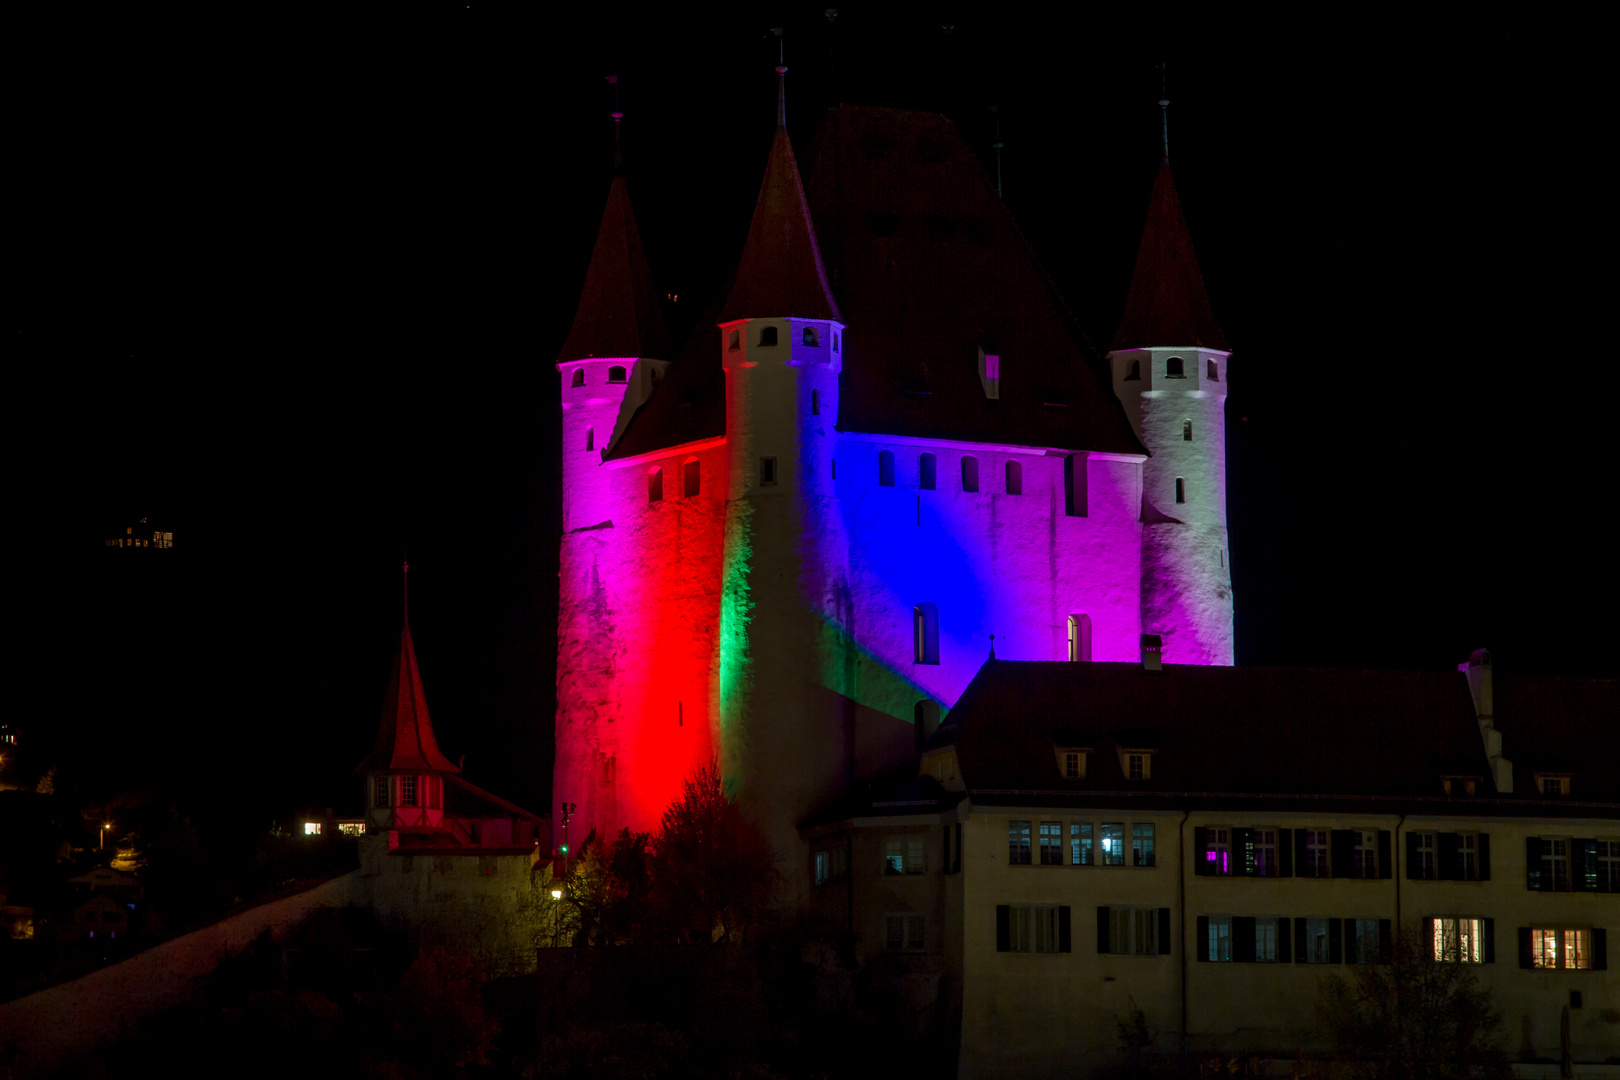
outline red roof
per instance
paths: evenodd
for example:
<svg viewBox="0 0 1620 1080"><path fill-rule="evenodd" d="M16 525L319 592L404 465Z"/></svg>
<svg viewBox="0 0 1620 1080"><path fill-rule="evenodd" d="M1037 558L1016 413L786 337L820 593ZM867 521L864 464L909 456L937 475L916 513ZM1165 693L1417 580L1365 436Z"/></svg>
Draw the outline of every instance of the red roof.
<svg viewBox="0 0 1620 1080"><path fill-rule="evenodd" d="M839 309L828 284L799 171L787 133L779 128L774 138L761 189L732 288L717 322L756 317L792 317L841 320Z"/></svg>
<svg viewBox="0 0 1620 1080"><path fill-rule="evenodd" d="M1111 348L1117 350L1155 346L1176 347L1202 346L1225 351L1230 347L1214 318L1169 165L1161 164L1155 183L1123 318Z"/></svg>
<svg viewBox="0 0 1620 1080"><path fill-rule="evenodd" d="M440 752L433 733L409 627L407 606L399 650L392 669L377 739L372 751L356 771L361 772L430 772L459 773L459 769Z"/></svg>
<svg viewBox="0 0 1620 1080"><path fill-rule="evenodd" d="M574 321L558 358L560 362L595 357L643 357L669 359L672 351L623 177L614 177Z"/></svg>

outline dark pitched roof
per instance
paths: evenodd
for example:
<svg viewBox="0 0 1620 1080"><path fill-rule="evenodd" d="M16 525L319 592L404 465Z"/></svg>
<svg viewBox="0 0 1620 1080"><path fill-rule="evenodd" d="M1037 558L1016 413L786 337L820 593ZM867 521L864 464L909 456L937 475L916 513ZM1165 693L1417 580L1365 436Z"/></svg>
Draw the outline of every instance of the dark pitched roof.
<svg viewBox="0 0 1620 1080"><path fill-rule="evenodd" d="M786 131L779 128L774 139L750 228L732 285L717 322L770 316L841 320L838 306L829 288L797 165Z"/></svg>
<svg viewBox="0 0 1620 1080"><path fill-rule="evenodd" d="M1467 682L1456 672L1402 672L1167 665L1158 675L1128 663L997 662L987 662L937 733L934 745L954 742L962 777L975 801L1037 804L1092 801L1114 795L1151 799L1243 795L1314 800L1326 810L1337 799L1347 807L1370 800L1390 806L1444 798L1439 778L1447 773L1479 776L1490 796L1490 775ZM1532 792L1529 763L1540 758L1588 760L1612 716L1620 712L1620 684L1610 680L1498 679L1496 698L1506 757L1515 762L1514 795L1488 800L1493 812L1502 812L1504 800L1536 805L1534 813L1558 813L1558 806L1581 802L1620 802L1620 779L1612 769L1587 767L1563 805ZM1060 744L1094 747L1086 780L1061 779L1053 749ZM1155 749L1151 780L1127 781L1114 751L1123 747ZM1448 799L1449 813L1488 803Z"/></svg>
<svg viewBox="0 0 1620 1080"><path fill-rule="evenodd" d="M623 178L615 177L612 183L572 328L558 356L559 362L594 357L633 357L668 358L672 352Z"/></svg>
<svg viewBox="0 0 1620 1080"><path fill-rule="evenodd" d="M1145 453L1111 388L1099 378L1084 339L966 143L948 117L926 113L844 106L829 111L813 147L808 189L810 213L823 264L846 323L838 425L841 430L1083 450ZM660 388L634 418L609 457L624 457L725 434L724 382L718 321L766 312L739 309L752 263L746 251L735 277L684 349ZM1002 355L1000 401L986 400L977 373L979 348ZM773 169L787 137L779 133L772 152Z"/></svg>
<svg viewBox="0 0 1620 1080"><path fill-rule="evenodd" d="M428 712L409 627L407 605L401 636L400 647L393 664L376 742L371 752L358 768L356 772L428 772L459 773L459 768L444 757L437 746Z"/></svg>
<svg viewBox="0 0 1620 1080"><path fill-rule="evenodd" d="M1226 351L1230 347L1214 318L1169 165L1161 164L1155 181L1124 314L1111 347L1115 350L1153 346L1183 347L1196 345Z"/></svg>

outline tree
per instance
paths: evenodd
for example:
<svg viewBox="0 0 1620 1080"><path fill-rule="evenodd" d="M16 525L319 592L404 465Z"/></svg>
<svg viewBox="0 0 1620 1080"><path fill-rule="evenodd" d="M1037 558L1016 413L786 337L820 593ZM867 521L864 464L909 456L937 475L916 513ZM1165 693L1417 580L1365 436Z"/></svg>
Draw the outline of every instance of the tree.
<svg viewBox="0 0 1620 1080"><path fill-rule="evenodd" d="M716 944L739 941L764 916L779 880L774 859L763 834L724 795L718 763L712 760L696 769L683 783L682 797L665 809L653 848L651 901L654 917L664 923L665 932L676 941Z"/></svg>
<svg viewBox="0 0 1620 1080"><path fill-rule="evenodd" d="M1443 1080L1470 1077L1492 1080L1512 1076L1505 1053L1493 1041L1501 1021L1489 991L1481 986L1470 964L1437 961L1415 933L1405 932L1393 944L1389 962L1359 966L1351 976L1334 975L1324 980L1318 1001L1341 1061L1352 1065L1353 1075L1370 1080Z"/></svg>

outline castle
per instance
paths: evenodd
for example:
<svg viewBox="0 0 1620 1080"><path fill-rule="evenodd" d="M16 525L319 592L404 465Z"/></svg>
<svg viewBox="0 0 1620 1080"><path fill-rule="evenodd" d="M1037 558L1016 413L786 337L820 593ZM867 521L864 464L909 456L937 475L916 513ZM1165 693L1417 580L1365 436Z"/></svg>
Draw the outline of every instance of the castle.
<svg viewBox="0 0 1620 1080"><path fill-rule="evenodd" d="M810 153L807 184L780 121L737 268L679 354L666 331L622 175L613 180L573 326L559 355L563 491L554 798L576 843L588 831L651 830L693 766L718 756L728 788L787 858L803 848L795 826L853 787L915 756L989 655L1012 660L1136 661L1148 635L1162 643L1162 661L1205 666L1234 663L1223 453L1227 344L1212 315L1167 160L1157 173L1123 322L1100 364L957 129L942 115L845 105L827 112Z"/></svg>

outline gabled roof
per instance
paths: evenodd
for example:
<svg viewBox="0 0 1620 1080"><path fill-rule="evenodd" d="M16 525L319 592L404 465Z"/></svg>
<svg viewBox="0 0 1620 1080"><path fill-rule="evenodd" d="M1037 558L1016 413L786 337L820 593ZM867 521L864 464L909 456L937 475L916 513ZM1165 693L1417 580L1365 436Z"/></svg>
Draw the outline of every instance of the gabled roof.
<svg viewBox="0 0 1620 1080"><path fill-rule="evenodd" d="M409 626L407 603L399 647L392 669L376 742L371 752L358 768L356 772L437 772L455 774L461 771L440 752L433 733Z"/></svg>
<svg viewBox="0 0 1620 1080"><path fill-rule="evenodd" d="M1156 177L1124 313L1112 346L1114 350L1150 347L1178 347L1201 346L1226 351L1230 348L1213 315L1169 165L1162 162Z"/></svg>
<svg viewBox="0 0 1620 1080"><path fill-rule="evenodd" d="M737 271L717 322L763 317L792 317L841 320L838 307L828 283L797 164L786 130L779 127L773 141L762 185Z"/></svg>
<svg viewBox="0 0 1620 1080"><path fill-rule="evenodd" d="M839 311L849 328L844 337L838 428L844 431L1137 454L1145 453L1110 386L1098 376L1092 351L953 122L937 114L843 105L827 113L812 150L807 194L816 247L801 241L790 252L820 252L819 266L807 258L796 263L791 286L753 273L765 244L800 220L786 212L797 180L785 133L778 132L755 220L778 223L751 235L738 269L652 398L640 409L608 458L625 457L726 434L719 321L772 314L816 316L809 308L824 289L825 318ZM980 348L1001 356L1000 400L987 400L977 374ZM794 293L808 299L776 299Z"/></svg>
<svg viewBox="0 0 1620 1080"><path fill-rule="evenodd" d="M574 322L557 360L561 362L597 357L644 357L666 359L672 355L668 332L662 317L623 177L617 175L612 182Z"/></svg>

